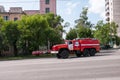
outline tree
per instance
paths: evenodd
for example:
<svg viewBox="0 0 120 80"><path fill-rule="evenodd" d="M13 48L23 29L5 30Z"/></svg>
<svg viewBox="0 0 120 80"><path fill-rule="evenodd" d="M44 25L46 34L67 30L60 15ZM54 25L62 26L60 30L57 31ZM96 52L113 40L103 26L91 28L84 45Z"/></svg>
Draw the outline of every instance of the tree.
<svg viewBox="0 0 120 80"><path fill-rule="evenodd" d="M23 50L24 55L25 54L29 53L29 51L37 50L39 49L39 45L44 46L46 42L46 40L45 35L46 37L45 33L47 28L49 27L46 19L41 15L33 15L31 16L23 16L23 17L19 22L19 28L21 32L22 33L20 37L19 44L20 48L24 49Z"/></svg>
<svg viewBox="0 0 120 80"><path fill-rule="evenodd" d="M49 41L51 44L51 45L59 43L61 43L63 39L62 38L62 34L64 31L64 29L62 29L68 25L67 23L65 26L62 26L63 19L59 16L57 16L53 14L49 13L49 14L42 15L38 14L34 15L24 15L21 20L15 21L16 22L12 21L5 21L5 25L4 23L2 26L2 21L4 22L0 17L0 19L1 23L0 21L1 28L0 41L4 40L3 41L4 45L10 46L14 48L14 52L15 56L17 56L17 52L19 51L16 50L22 51L21 53L27 54L35 50L39 50L39 46L47 46ZM3 43L1 42L0 42L1 45Z"/></svg>
<svg viewBox="0 0 120 80"><path fill-rule="evenodd" d="M3 27L4 21L3 19L0 15L0 55L1 57L1 52L3 48L3 39L1 29L2 25Z"/></svg>
<svg viewBox="0 0 120 80"><path fill-rule="evenodd" d="M98 21L98 22L95 28L96 29L94 35L94 37L100 40L101 44L108 44L112 41L116 41L117 32L118 24L117 26L114 22L110 23L103 23L103 21Z"/></svg>
<svg viewBox="0 0 120 80"><path fill-rule="evenodd" d="M120 44L120 37L116 36L116 45L119 46Z"/></svg>
<svg viewBox="0 0 120 80"><path fill-rule="evenodd" d="M111 42L111 46L113 44L117 45L115 44L119 41L116 40L120 40L116 38L118 37L117 34L117 30L118 26L115 22L111 22L110 24L109 22L110 30Z"/></svg>
<svg viewBox="0 0 120 80"><path fill-rule="evenodd" d="M66 23L65 26L62 26L63 21L65 21L61 18L62 17L58 15L58 16L51 13L47 14L46 15L45 13L44 18L46 18L47 21L49 26L50 27L55 29L57 33L61 35L62 38L62 35L65 31L63 28L69 25L69 23Z"/></svg>
<svg viewBox="0 0 120 80"><path fill-rule="evenodd" d="M0 28L3 26L4 22L3 18L0 16Z"/></svg>
<svg viewBox="0 0 120 80"><path fill-rule="evenodd" d="M69 32L67 33L66 38L68 40L73 40L73 39L77 38L77 34L76 30L71 28Z"/></svg>
<svg viewBox="0 0 120 80"><path fill-rule="evenodd" d="M5 22L4 26L2 26L2 32L4 37L4 41L5 39L6 41L9 45L13 47L14 51L14 55L17 56L17 42L20 36L20 31L19 31L17 22L10 21L6 21L8 22Z"/></svg>
<svg viewBox="0 0 120 80"><path fill-rule="evenodd" d="M86 38L91 37L89 38L93 37L93 30L92 32L93 23L92 25L90 21L88 21L87 12L88 14L88 8L84 7L80 15L79 19L75 20L76 25L75 28L71 29L70 32L69 31L67 35L66 36L67 39L79 38L77 37L82 38Z"/></svg>
<svg viewBox="0 0 120 80"><path fill-rule="evenodd" d="M116 34L117 36L117 30L118 26L115 22L111 22L110 24L110 28L111 32L115 38Z"/></svg>
<svg viewBox="0 0 120 80"><path fill-rule="evenodd" d="M92 25L90 21L88 21L87 12L88 14L88 8L84 7L83 10L80 15L80 19L77 20L77 26L76 24L77 31L79 35L79 38L82 38L93 37L92 30L93 23Z"/></svg>
<svg viewBox="0 0 120 80"><path fill-rule="evenodd" d="M93 37L92 30L89 28L84 27L80 27L79 26L78 31L79 38L92 38Z"/></svg>
<svg viewBox="0 0 120 80"><path fill-rule="evenodd" d="M100 26L101 25L98 25L97 24L97 28L99 26L100 28L97 30L95 31L94 36L96 38L100 40L101 44L105 44L104 45L109 43L110 38L110 34L108 33L110 33L110 29L109 24L103 24L101 27Z"/></svg>
<svg viewBox="0 0 120 80"><path fill-rule="evenodd" d="M61 24L64 20L60 17L62 16L57 16L51 13L43 15L46 19L49 25L49 27L55 28L59 26L60 24L61 26Z"/></svg>
<svg viewBox="0 0 120 80"><path fill-rule="evenodd" d="M46 32L47 36L47 40L51 43L51 46L55 44L63 42L62 41L62 35L65 31L64 28L65 27L66 27L70 24L68 23L66 23L65 26L64 26L62 24L64 20L61 18L62 17L58 15L58 16L51 13L47 14L44 15L48 23L49 28L47 30L47 34ZM56 36L56 34L57 34L57 35ZM49 36L48 37L48 35L49 35Z"/></svg>
<svg viewBox="0 0 120 80"><path fill-rule="evenodd" d="M21 34L19 42L19 48L22 48L24 53L25 53L25 54L29 52L27 51L39 50L39 46L44 46L48 45L48 41L52 44L56 43L60 43L62 39L61 33L63 30L63 26L61 25L61 21L60 17L55 16L52 14L48 14L42 15L36 14L38 15L27 16L23 16L23 17L19 22L19 28L21 32Z"/></svg>
<svg viewBox="0 0 120 80"><path fill-rule="evenodd" d="M86 27L90 28L94 25L90 23L92 22L88 21L88 15L87 17L88 12L88 8L86 7L84 7L80 15L80 18L76 20L75 21L76 25L77 23L76 27L82 26L80 27Z"/></svg>

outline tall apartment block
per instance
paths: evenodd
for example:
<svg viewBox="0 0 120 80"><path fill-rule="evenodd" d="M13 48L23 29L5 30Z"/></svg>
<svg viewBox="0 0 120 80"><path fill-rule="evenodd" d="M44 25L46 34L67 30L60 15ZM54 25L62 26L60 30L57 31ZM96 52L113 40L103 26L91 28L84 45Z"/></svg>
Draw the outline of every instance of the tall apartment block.
<svg viewBox="0 0 120 80"><path fill-rule="evenodd" d="M40 0L40 12L41 14L50 13L48 12L56 14L56 0Z"/></svg>
<svg viewBox="0 0 120 80"><path fill-rule="evenodd" d="M120 36L120 0L105 0L105 4L106 10L105 8L106 14L106 21L109 22L113 22L113 21L118 24L119 28L118 26L118 36Z"/></svg>

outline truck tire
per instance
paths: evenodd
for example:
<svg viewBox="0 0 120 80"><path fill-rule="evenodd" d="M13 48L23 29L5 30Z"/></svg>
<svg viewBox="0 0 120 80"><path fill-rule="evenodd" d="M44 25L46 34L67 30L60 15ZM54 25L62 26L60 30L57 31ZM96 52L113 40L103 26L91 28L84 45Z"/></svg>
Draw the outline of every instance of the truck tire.
<svg viewBox="0 0 120 80"><path fill-rule="evenodd" d="M60 53L56 54L56 57L59 59L62 57L58 54Z"/></svg>
<svg viewBox="0 0 120 80"><path fill-rule="evenodd" d="M75 53L77 57L81 57L81 55L82 55L80 51L75 51Z"/></svg>
<svg viewBox="0 0 120 80"><path fill-rule="evenodd" d="M84 57L86 57L90 56L89 52L91 52L87 49L84 49L83 54Z"/></svg>
<svg viewBox="0 0 120 80"><path fill-rule="evenodd" d="M61 50L59 54L58 54L60 58L65 59L69 57L69 51L67 50L62 50L62 52Z"/></svg>
<svg viewBox="0 0 120 80"><path fill-rule="evenodd" d="M77 57L81 57L81 54L76 54Z"/></svg>
<svg viewBox="0 0 120 80"><path fill-rule="evenodd" d="M96 52L96 50L94 49L90 49L90 56L95 56Z"/></svg>

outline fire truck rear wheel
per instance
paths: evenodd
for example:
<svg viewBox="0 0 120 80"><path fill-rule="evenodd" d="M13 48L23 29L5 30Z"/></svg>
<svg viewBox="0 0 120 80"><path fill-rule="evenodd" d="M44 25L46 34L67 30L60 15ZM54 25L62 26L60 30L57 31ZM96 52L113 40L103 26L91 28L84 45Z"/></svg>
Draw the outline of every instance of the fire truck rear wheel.
<svg viewBox="0 0 120 80"><path fill-rule="evenodd" d="M81 55L82 55L80 51L75 51L75 53L77 57L81 57Z"/></svg>
<svg viewBox="0 0 120 80"><path fill-rule="evenodd" d="M65 59L69 57L69 51L67 50L62 50L62 52L61 50L59 54L61 58Z"/></svg>
<svg viewBox="0 0 120 80"><path fill-rule="evenodd" d="M90 52L90 56L95 56L96 50L95 49L91 49Z"/></svg>
<svg viewBox="0 0 120 80"><path fill-rule="evenodd" d="M89 51L88 49L84 49L83 54L84 57L86 57L90 56Z"/></svg>
<svg viewBox="0 0 120 80"><path fill-rule="evenodd" d="M81 54L76 54L77 57L81 57Z"/></svg>

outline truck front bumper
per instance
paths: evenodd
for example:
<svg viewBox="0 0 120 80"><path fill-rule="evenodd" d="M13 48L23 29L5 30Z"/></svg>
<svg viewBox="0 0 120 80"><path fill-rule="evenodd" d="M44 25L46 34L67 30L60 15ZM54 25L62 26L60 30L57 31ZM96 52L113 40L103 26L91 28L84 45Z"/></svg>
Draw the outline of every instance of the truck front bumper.
<svg viewBox="0 0 120 80"><path fill-rule="evenodd" d="M57 54L59 52L57 51L51 51L51 54Z"/></svg>

